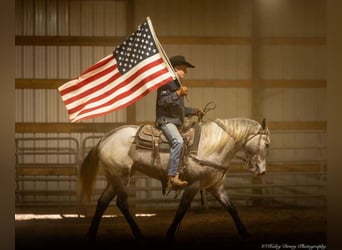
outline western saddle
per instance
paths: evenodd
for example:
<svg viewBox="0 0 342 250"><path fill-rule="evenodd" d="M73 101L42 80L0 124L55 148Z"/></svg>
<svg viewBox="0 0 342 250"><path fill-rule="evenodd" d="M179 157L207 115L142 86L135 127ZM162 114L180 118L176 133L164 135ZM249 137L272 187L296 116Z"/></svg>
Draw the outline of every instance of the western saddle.
<svg viewBox="0 0 342 250"><path fill-rule="evenodd" d="M142 125L138 130L134 139L134 142L136 146L136 149L147 150L152 151L153 158L155 163L160 164L160 157L159 152L169 152L170 148L170 144L161 130L150 124ZM183 153L183 157L185 157L190 153L197 153L200 135L201 128L198 123L194 123L193 125L184 132L182 130L181 134L184 140Z"/></svg>

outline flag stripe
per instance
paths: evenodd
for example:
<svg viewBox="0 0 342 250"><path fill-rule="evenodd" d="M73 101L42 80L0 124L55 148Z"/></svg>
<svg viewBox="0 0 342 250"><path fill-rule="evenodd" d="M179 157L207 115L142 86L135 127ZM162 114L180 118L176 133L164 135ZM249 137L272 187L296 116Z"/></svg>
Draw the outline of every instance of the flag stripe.
<svg viewBox="0 0 342 250"><path fill-rule="evenodd" d="M156 57L157 61L156 61L151 62L151 63L140 68L133 74L135 75L129 74L125 75L125 77L121 77L121 74L117 71L113 72L113 77L107 80L111 81L111 84L105 87L99 81L98 85L86 91L89 92L94 92L92 96L98 96L100 93L95 93L96 90L100 90L100 92L105 92L109 89L111 90L110 91L114 92L121 87L125 87L125 84L130 81L133 80L136 76L144 71L149 69L153 66L157 66L157 64L161 62L160 60L162 59ZM87 97L88 93L87 93L79 93L81 94L77 97L79 98ZM120 79L117 81L115 80ZM95 85L95 84L96 83L92 84Z"/></svg>
<svg viewBox="0 0 342 250"><path fill-rule="evenodd" d="M85 74L82 74L80 77L73 80L61 86L68 85L61 89L60 88L60 92L62 96L67 99L68 94L75 94L74 91L80 91L80 92L85 88L90 88L86 85L96 80L107 74L113 70L115 70L117 67L113 60L113 55L109 55L108 58L111 59L105 63L107 64L101 65L99 66L101 67L93 67L94 69L93 71L89 71Z"/></svg>
<svg viewBox="0 0 342 250"><path fill-rule="evenodd" d="M90 102L88 106L90 107L87 109L82 110L80 113L91 111L93 110L114 104L116 101L131 95L131 94L140 89L144 91L149 89L144 88L144 84L145 85L147 81L151 81L155 78L160 76L167 72L164 68L163 70L157 72L152 75L150 75L146 78L141 80L136 84L124 92L120 93L114 97L113 97L109 95L113 93L106 93L101 96L94 98L94 102ZM75 112L76 112L81 109L77 108L75 109L77 110L71 110ZM104 102L104 100L108 100L106 99L110 99L106 102ZM111 98L106 98L109 97Z"/></svg>
<svg viewBox="0 0 342 250"><path fill-rule="evenodd" d="M72 113L75 112L89 104L100 100L111 94L118 94L123 91L127 91L134 82L133 82L138 76L146 71L151 69L155 66L155 70L157 70L161 60L160 58L156 61L154 61L149 64L142 67L133 74L131 74L129 78L126 79L120 78L119 81L114 81L119 78L120 74L118 71L110 80L113 80L110 86L109 84L107 88L102 88L97 86L89 90L84 93L79 94L76 99L74 103L69 103L69 99L65 101L67 107ZM95 92L95 89L100 91ZM89 92L94 94L89 95ZM130 85L127 84L131 81ZM81 103L81 105L77 104Z"/></svg>
<svg viewBox="0 0 342 250"><path fill-rule="evenodd" d="M91 84L95 86L90 86L78 90L77 93L71 93L65 96L65 103L68 107L68 104L75 102L82 102L86 100L84 98L88 97L88 99L94 96L98 95L98 92L104 91L112 86L110 84L114 82L119 76L118 71L116 70L107 73L100 78L96 78L98 79ZM88 82L88 79L84 80Z"/></svg>
<svg viewBox="0 0 342 250"><path fill-rule="evenodd" d="M156 88L152 85L148 83L156 78L161 77L161 85L173 79L172 78L163 64L161 57L157 54L140 63L144 66L136 65L137 69L123 78L115 67L115 71L111 72L104 76L109 76L102 82L100 77L98 82L92 82L92 86L96 86L88 88L83 88L83 92L79 91L78 95L73 95L69 98L64 98L64 102L67 108L71 120L84 119L81 117L88 117L88 115L83 116L83 114L90 113L95 110L100 116L100 109L105 108L105 114L108 108L110 112L116 110L128 105L134 101L136 101L144 96ZM139 87L142 90L140 95L129 98L129 96L135 92ZM127 101L127 105L123 104L117 104L120 99ZM116 65L115 58L112 58L114 65ZM88 82L88 78L81 81L81 83L85 81ZM92 74L89 74L89 78L91 78ZM79 84L79 86L84 86L84 84ZM149 62L147 65L145 61ZM159 83L157 86L161 86Z"/></svg>
<svg viewBox="0 0 342 250"><path fill-rule="evenodd" d="M157 84L141 93L139 93L133 94L124 99L118 101L115 105L116 105L116 109L119 109L124 108L135 102L139 100L150 92L156 89L170 81L170 77L165 78L165 74L164 76L165 79L164 79ZM87 119L94 118L100 115L104 115L113 111L110 107L106 106L105 108L99 109L94 111L79 115L77 119ZM72 118L71 121L73 121Z"/></svg>
<svg viewBox="0 0 342 250"><path fill-rule="evenodd" d="M104 66L109 62L112 60L113 56L113 54L111 54L106 57L102 59L92 66L83 72L81 75L85 75L90 72L92 72L97 69L102 67L103 66Z"/></svg>

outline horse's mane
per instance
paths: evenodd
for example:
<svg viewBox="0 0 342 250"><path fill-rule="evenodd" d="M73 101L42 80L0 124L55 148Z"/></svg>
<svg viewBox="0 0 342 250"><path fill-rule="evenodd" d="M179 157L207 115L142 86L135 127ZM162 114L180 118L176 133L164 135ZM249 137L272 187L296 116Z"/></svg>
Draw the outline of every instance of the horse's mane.
<svg viewBox="0 0 342 250"><path fill-rule="evenodd" d="M221 152L229 140L233 142L240 143L246 141L249 135L257 133L261 129L261 125L257 122L253 120L246 118L234 118L230 119L216 119L217 122L213 121L207 123L202 126L202 134L205 138L205 144L203 144L203 151L204 155L208 155L214 152ZM221 124L225 127L227 131L226 131L218 124Z"/></svg>

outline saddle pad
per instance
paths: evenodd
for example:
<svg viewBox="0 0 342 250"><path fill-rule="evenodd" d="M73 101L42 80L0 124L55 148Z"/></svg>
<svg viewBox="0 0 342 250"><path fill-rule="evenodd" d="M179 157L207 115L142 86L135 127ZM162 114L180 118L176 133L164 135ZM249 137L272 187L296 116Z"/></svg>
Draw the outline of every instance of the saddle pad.
<svg viewBox="0 0 342 250"><path fill-rule="evenodd" d="M134 142L138 148L140 148L144 149L151 150L154 148L154 144L155 144L154 140L158 140L159 148L160 152L169 152L169 144L166 138L162 133L162 131L156 128L151 125L142 125L137 132L135 137Z"/></svg>
<svg viewBox="0 0 342 250"><path fill-rule="evenodd" d="M148 124L149 125L143 125L141 129L140 129L138 133L138 137L143 140L150 141L151 141L156 138L154 137L159 137L159 141L163 142L168 143L168 142L162 131L158 129L153 126Z"/></svg>
<svg viewBox="0 0 342 250"><path fill-rule="evenodd" d="M169 144L165 136L162 131L151 125L147 124L148 125L142 125L137 132L134 142L138 147L146 149L150 149L154 148L155 140L157 140L160 151L164 151L169 152ZM187 145L191 151L197 151L199 140L201 127L197 124L187 130L183 135L184 140L187 141Z"/></svg>

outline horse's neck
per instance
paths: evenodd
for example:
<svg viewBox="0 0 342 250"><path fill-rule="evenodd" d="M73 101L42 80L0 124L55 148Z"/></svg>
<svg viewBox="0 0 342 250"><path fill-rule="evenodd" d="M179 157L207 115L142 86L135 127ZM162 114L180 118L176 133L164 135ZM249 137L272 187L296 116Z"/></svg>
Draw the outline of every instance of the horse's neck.
<svg viewBox="0 0 342 250"><path fill-rule="evenodd" d="M235 154L239 151L240 147L238 143L233 139L235 138L230 137L225 144L225 145L222 150L213 152L211 154L207 154L203 153L200 149L198 152L198 157L205 160L210 161L219 165L229 165ZM205 142L202 143L205 144Z"/></svg>
<svg viewBox="0 0 342 250"><path fill-rule="evenodd" d="M222 150L221 160L222 158L221 164L225 165L229 165L232 160L237 152L241 149L241 145L237 142L232 140L232 142L231 143L227 143L223 151Z"/></svg>

